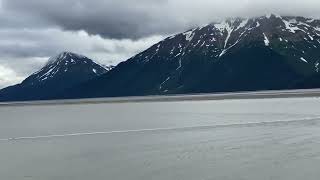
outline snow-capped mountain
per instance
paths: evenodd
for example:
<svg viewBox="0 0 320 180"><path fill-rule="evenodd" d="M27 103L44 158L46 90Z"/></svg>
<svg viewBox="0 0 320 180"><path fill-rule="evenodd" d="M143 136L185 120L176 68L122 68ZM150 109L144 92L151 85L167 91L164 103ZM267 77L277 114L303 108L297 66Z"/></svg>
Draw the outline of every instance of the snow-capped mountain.
<svg viewBox="0 0 320 180"><path fill-rule="evenodd" d="M300 17L282 17L278 15L268 15L263 17L247 19L240 18L230 19L219 23L215 23L189 30L185 32L169 37L155 45L146 51L132 58L133 59L142 63L160 59L171 61L179 61L177 69L180 69L184 64L183 62L192 55L202 56L214 61L218 61L228 55L236 52L243 47L263 45L269 49L274 51L282 55L285 55L300 62L306 63L308 67L312 67L314 71L318 71L319 61L320 60L318 51L320 46L320 20L311 19Z"/></svg>
<svg viewBox="0 0 320 180"><path fill-rule="evenodd" d="M199 27L174 35L163 40L115 67L104 68L85 57L71 53L63 53L54 58L50 59L46 66L28 78L19 85L0 91L0 100L7 100L11 96L15 100L40 99L81 98L144 95L186 93L196 93L265 90L303 88L313 88L320 87L320 20L301 17L290 17L274 15L252 18L237 18L229 19L219 23L214 23Z"/></svg>
<svg viewBox="0 0 320 180"><path fill-rule="evenodd" d="M76 87L74 93L65 93L64 97L68 98L106 96L122 96L156 94L187 93L234 91L277 89L289 89L294 87L302 81L319 73L320 53L320 20L300 17L288 17L276 15L269 15L250 19L239 18L229 19L219 23L214 23L192 29L172 36L165 39L117 66L110 72L84 85ZM318 85L313 83L312 86L319 86Z"/></svg>
<svg viewBox="0 0 320 180"><path fill-rule="evenodd" d="M63 52L56 56L49 59L47 63L40 71L36 72L23 81L23 84L33 85L36 84L41 84L52 80L70 78L66 76L73 76L70 80L74 81L78 81L77 76L81 77L86 76L85 79L90 79L94 77L99 76L109 71L102 66L96 63L92 60L84 56L69 52Z"/></svg>
<svg viewBox="0 0 320 180"><path fill-rule="evenodd" d="M42 69L36 72L27 78L20 84L6 88L0 91L0 100L33 100L46 99L64 90L97 77L109 71L109 70L96 63L92 60L84 56L69 52L63 52L58 55L51 58L48 61Z"/></svg>

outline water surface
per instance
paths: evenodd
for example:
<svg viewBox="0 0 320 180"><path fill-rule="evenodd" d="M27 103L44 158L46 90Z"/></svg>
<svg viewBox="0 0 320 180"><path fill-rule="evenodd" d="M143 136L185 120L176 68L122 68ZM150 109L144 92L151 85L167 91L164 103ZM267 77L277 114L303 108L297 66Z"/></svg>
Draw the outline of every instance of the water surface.
<svg viewBox="0 0 320 180"><path fill-rule="evenodd" d="M202 179L244 179L248 180L263 179L318 179L320 163L320 98L288 98L286 99L262 99L211 101L197 101L138 103L92 104L65 105L0 107L0 179L13 180L22 179L75 180L114 179L112 180L134 179L138 180L165 179L197 180ZM35 137L31 139L16 139L20 137ZM57 137L51 135L62 135Z"/></svg>

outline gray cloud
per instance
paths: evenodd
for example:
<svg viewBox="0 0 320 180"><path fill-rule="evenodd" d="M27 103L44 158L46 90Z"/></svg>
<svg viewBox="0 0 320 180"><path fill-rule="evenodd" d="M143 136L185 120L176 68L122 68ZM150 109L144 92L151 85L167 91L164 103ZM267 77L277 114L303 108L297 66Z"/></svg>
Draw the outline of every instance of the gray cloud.
<svg viewBox="0 0 320 180"><path fill-rule="evenodd" d="M63 30L52 28L54 29L41 29L37 30L31 29L22 29L16 30L14 29L0 30L0 52L0 56L5 57L21 58L36 57L47 57L58 53L62 51L73 51L82 54L93 55L98 53L102 53L106 55L105 58L116 63L125 59L128 55L131 56L156 42L161 40L163 36L152 36L135 40L127 39L105 39L98 35L90 35L84 31L61 31ZM119 55L119 59L110 57L111 54Z"/></svg>
<svg viewBox="0 0 320 180"><path fill-rule="evenodd" d="M0 87L4 87L9 85L12 84L16 83L24 79L23 78L23 77L18 75L11 69L2 65L0 65Z"/></svg>
<svg viewBox="0 0 320 180"><path fill-rule="evenodd" d="M157 32L166 33L174 31L179 23L174 21L174 19L169 20L170 18L167 14L161 11L167 4L167 1L149 0L121 0L113 1L109 0L105 1L101 0L97 0L93 1L89 0L57 0L53 1L33 0L24 1L16 0L3 0L3 5L9 13L17 12L17 14L26 16L27 18L34 17L42 23L46 22L52 25L61 27L65 30L84 30L90 34L98 34L104 37L111 38L139 38L151 35ZM155 12L154 16L151 12ZM157 15L162 14L161 17Z"/></svg>
<svg viewBox="0 0 320 180"><path fill-rule="evenodd" d="M28 17L42 18L42 23L46 22L52 25L58 26L66 30L84 30L90 34L98 34L104 37L111 38L138 38L155 34L165 34L177 32L183 30L192 26L219 20L226 17L235 16L257 16L272 12L285 15L298 15L319 17L320 13L320 0L216 0L199 0L195 1L191 0L93 0L57 0L53 1L35 0L22 1L20 0L4 0L3 6L10 12L17 12Z"/></svg>

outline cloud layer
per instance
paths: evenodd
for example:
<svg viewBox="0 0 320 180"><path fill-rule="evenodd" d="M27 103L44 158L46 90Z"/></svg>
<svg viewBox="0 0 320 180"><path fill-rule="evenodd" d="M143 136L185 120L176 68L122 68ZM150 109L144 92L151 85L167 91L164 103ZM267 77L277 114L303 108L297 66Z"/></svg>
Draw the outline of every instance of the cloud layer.
<svg viewBox="0 0 320 180"><path fill-rule="evenodd" d="M199 0L195 1L191 0L115 0L57 0L53 1L45 0L30 0L26 1L16 0L5 0L3 5L8 11L23 14L24 17L36 19L41 24L48 24L58 26L66 30L84 30L90 34L98 34L107 38L139 38L156 34L166 34L180 31L188 27L219 20L226 17L237 16L257 16L272 12L285 15L295 15L319 17L320 13L320 0L216 0Z"/></svg>

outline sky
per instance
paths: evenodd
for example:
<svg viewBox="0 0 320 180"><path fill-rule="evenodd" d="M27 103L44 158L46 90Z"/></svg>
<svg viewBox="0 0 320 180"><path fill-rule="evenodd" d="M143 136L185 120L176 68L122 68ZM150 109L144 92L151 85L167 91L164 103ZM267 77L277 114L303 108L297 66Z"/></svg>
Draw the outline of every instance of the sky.
<svg viewBox="0 0 320 180"><path fill-rule="evenodd" d="M146 49L169 35L187 30L192 27L222 20L231 17L252 17L272 13L284 15L320 18L320 0L314 0L196 0L79 0L0 0L0 88L20 82L29 75L43 66L49 58L63 51L70 51L84 55L100 63L108 65L115 65Z"/></svg>

